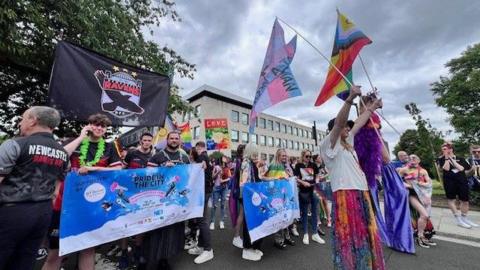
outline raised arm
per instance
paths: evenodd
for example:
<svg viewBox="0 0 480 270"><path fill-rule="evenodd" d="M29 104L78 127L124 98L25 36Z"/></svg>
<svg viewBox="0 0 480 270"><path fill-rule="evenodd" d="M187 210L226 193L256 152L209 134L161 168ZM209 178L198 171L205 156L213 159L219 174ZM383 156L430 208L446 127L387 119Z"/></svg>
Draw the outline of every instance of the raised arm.
<svg viewBox="0 0 480 270"><path fill-rule="evenodd" d="M64 147L69 156L75 151L84 139L88 137L88 132L91 131L91 126L89 125L84 126L81 131L79 136Z"/></svg>
<svg viewBox="0 0 480 270"><path fill-rule="evenodd" d="M345 126L348 119L349 114L351 106L353 105L353 101L357 96L361 95L361 91L359 86L352 86L350 90L350 93L348 97L345 101L342 107L336 117L334 126L330 132L330 138L331 148L334 148L337 141L340 136L341 132Z"/></svg>
<svg viewBox="0 0 480 270"><path fill-rule="evenodd" d="M375 99L367 108L356 120L353 128L351 129L350 134L353 136L368 122L372 114L376 109L380 108L384 105L383 104L381 99Z"/></svg>

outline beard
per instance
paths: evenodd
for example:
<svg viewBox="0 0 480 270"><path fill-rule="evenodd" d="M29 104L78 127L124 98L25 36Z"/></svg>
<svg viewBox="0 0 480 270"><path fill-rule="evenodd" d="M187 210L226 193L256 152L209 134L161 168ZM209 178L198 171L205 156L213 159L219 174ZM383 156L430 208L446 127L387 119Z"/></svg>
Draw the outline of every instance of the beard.
<svg viewBox="0 0 480 270"><path fill-rule="evenodd" d="M167 144L168 147L173 150L177 150L179 148L179 144Z"/></svg>

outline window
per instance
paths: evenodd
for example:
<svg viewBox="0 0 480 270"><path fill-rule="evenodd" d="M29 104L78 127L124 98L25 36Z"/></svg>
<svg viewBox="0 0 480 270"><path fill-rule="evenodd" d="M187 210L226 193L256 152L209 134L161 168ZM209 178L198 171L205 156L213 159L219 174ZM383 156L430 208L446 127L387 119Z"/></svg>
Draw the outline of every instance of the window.
<svg viewBox="0 0 480 270"><path fill-rule="evenodd" d="M200 117L201 111L201 105L197 105L196 107L195 105L195 115L198 117Z"/></svg>
<svg viewBox="0 0 480 270"><path fill-rule="evenodd" d="M291 140L289 141L288 142L288 148L293 149L294 149L293 145L293 141Z"/></svg>
<svg viewBox="0 0 480 270"><path fill-rule="evenodd" d="M305 134L305 131L302 129L300 130L301 132L301 136L303 137L307 136Z"/></svg>
<svg viewBox="0 0 480 270"><path fill-rule="evenodd" d="M260 145L266 145L266 137L263 135L261 135L260 138Z"/></svg>
<svg viewBox="0 0 480 270"><path fill-rule="evenodd" d="M184 122L188 121L188 118L186 113L183 113L182 116L182 123L186 123Z"/></svg>
<svg viewBox="0 0 480 270"><path fill-rule="evenodd" d="M299 143L297 140L295 143L295 150L299 150Z"/></svg>
<svg viewBox="0 0 480 270"><path fill-rule="evenodd" d="M200 135L200 128L201 127L198 126L194 127L193 132L193 139L199 139Z"/></svg>
<svg viewBox="0 0 480 270"><path fill-rule="evenodd" d="M253 144L257 144L257 140L258 136L259 135L253 134L251 136L251 141Z"/></svg>
<svg viewBox="0 0 480 270"><path fill-rule="evenodd" d="M306 131L306 137L309 138L310 138L310 131Z"/></svg>
<svg viewBox="0 0 480 270"><path fill-rule="evenodd" d="M274 146L273 143L273 137L268 136L267 141L268 146L273 147Z"/></svg>
<svg viewBox="0 0 480 270"><path fill-rule="evenodd" d="M248 125L249 123L249 115L245 113L242 113L241 116L241 123L245 125Z"/></svg>
<svg viewBox="0 0 480 270"><path fill-rule="evenodd" d="M280 123L279 122L275 122L275 130L276 132L280 132Z"/></svg>
<svg viewBox="0 0 480 270"><path fill-rule="evenodd" d="M287 125L286 124L282 124L282 131L283 133L287 133Z"/></svg>
<svg viewBox="0 0 480 270"><path fill-rule="evenodd" d="M287 141L288 140L284 139L282 141L282 146L280 147L284 148L287 148Z"/></svg>
<svg viewBox="0 0 480 270"><path fill-rule="evenodd" d="M268 120L267 125L267 129L272 130L273 130L273 121L272 120Z"/></svg>
<svg viewBox="0 0 480 270"><path fill-rule="evenodd" d="M249 141L249 134L246 132L242 132L242 143L248 143Z"/></svg>
<svg viewBox="0 0 480 270"><path fill-rule="evenodd" d="M301 143L301 149L305 149L306 147L305 148L305 143Z"/></svg>
<svg viewBox="0 0 480 270"><path fill-rule="evenodd" d="M274 158L274 155L272 154L270 154L269 157L269 163L273 163L272 162Z"/></svg>
<svg viewBox="0 0 480 270"><path fill-rule="evenodd" d="M239 122L239 112L237 111L232 110L231 114L231 118L232 122Z"/></svg>
<svg viewBox="0 0 480 270"><path fill-rule="evenodd" d="M266 127L266 120L264 118L260 118L260 127L265 129Z"/></svg>
<svg viewBox="0 0 480 270"><path fill-rule="evenodd" d="M235 130L232 130L231 133L231 138L232 142L239 142L239 131Z"/></svg>
<svg viewBox="0 0 480 270"><path fill-rule="evenodd" d="M288 126L289 128L289 133L293 135L293 127L292 126Z"/></svg>
<svg viewBox="0 0 480 270"><path fill-rule="evenodd" d="M279 138L275 138L275 147L281 147L281 143Z"/></svg>
<svg viewBox="0 0 480 270"><path fill-rule="evenodd" d="M267 159L267 154L263 153L262 152L260 156L261 160L262 160L266 161Z"/></svg>
<svg viewBox="0 0 480 270"><path fill-rule="evenodd" d="M294 134L295 136L299 136L299 132L298 128L295 128L294 131L295 131Z"/></svg>

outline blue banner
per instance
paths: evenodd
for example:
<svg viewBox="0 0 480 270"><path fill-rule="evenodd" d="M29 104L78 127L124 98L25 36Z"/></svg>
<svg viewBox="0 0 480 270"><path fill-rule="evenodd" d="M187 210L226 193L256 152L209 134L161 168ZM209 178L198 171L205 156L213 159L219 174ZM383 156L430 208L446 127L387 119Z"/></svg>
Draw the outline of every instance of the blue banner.
<svg viewBox="0 0 480 270"><path fill-rule="evenodd" d="M295 218L300 218L297 187L295 177L288 180L278 180L255 183L248 183L243 186L243 200L246 222L252 242L277 232L281 229L285 228L292 224Z"/></svg>
<svg viewBox="0 0 480 270"><path fill-rule="evenodd" d="M82 176L74 172L68 174L65 181L65 188L61 214L60 233L60 256L134 235L203 215L204 201L204 174L200 164L193 165L180 165L173 167L164 167L113 171L93 172Z"/></svg>

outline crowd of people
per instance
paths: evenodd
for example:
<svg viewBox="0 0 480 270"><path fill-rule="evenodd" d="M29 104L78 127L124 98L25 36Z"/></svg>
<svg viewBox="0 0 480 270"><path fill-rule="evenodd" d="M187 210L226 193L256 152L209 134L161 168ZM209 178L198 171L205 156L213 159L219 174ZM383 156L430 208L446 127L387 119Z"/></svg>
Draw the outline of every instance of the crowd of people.
<svg viewBox="0 0 480 270"><path fill-rule="evenodd" d="M68 171L84 175L90 172L165 166L170 167L182 164L200 164L204 172L204 211L202 217L170 225L117 242L121 251L118 268L125 269L135 263L139 269L171 269L171 258L184 251L196 256L193 261L199 265L215 258L210 233L217 228L224 229L228 215L234 230L232 245L242 250L241 257L246 260L261 261L263 239L252 241L246 224L243 187L246 183L295 179L298 189L300 219L275 233L272 244L280 250L296 245L295 237L299 237L305 246L312 242L325 245L323 224L332 231L333 265L338 269L385 269L381 237L378 232L374 206L366 175L361 166L354 145L354 137L370 120L374 111L382 106L381 99L373 99L363 108L356 122L347 119L354 98L360 95L359 87L353 87L336 117L328 123L329 133L321 143L318 155L303 149L299 158L289 157L285 149L279 148L270 164L259 158L259 151L255 144L239 145L233 160L226 156L213 159L208 156L205 143L201 140L189 150L183 149L180 134L176 131L168 132L166 148L156 150L152 147L153 135L148 133L142 134L137 146L122 156L114 144L106 141L104 136L111 123L108 117L102 114L92 115L78 137L58 143L51 134L60 122L60 115L55 109L41 106L32 107L25 112L20 123L20 137L5 141L0 147L0 235L0 269L33 269L38 249L47 238L48 254L42 270L59 270L63 259L59 254L59 228L65 176ZM471 146L471 157L467 160L455 155L452 144L445 143L436 164L443 170L443 182L449 206L459 226L466 228L479 227L468 216L469 188L479 184L480 166L480 145ZM418 156L401 151L393 163L403 180L412 212L416 218L415 226L418 246L425 248L437 245L431 238L429 223L431 212L432 181ZM95 268L95 247L78 251L78 270L91 270ZM320 183L328 183L332 197L320 195L314 189ZM129 241L134 243L133 252L128 251ZM455 204L457 197L460 201L460 213ZM384 162L390 162L385 156Z"/></svg>

